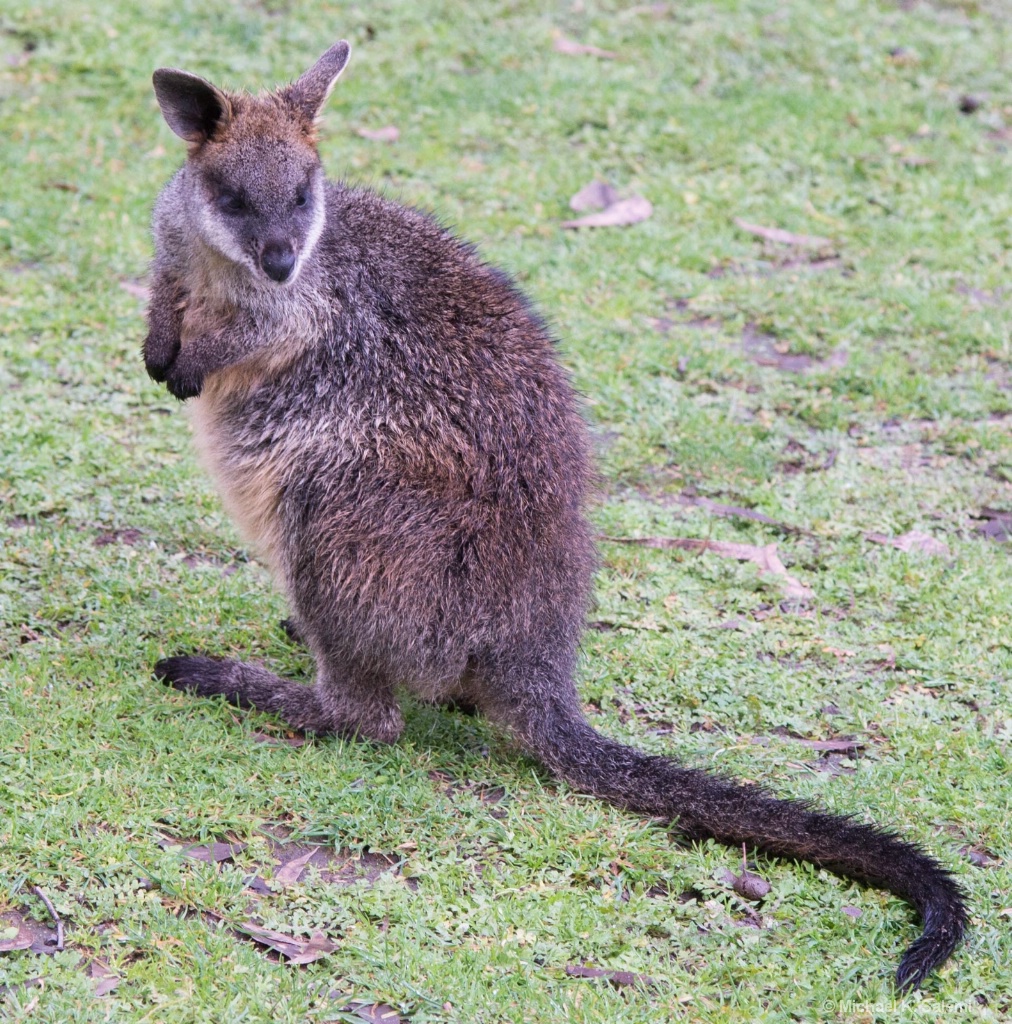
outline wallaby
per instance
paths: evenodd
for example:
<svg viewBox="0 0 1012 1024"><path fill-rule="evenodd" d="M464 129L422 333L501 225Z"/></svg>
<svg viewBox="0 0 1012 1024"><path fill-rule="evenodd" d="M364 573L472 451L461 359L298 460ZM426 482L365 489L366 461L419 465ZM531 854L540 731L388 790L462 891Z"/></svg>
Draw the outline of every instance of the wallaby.
<svg viewBox="0 0 1012 1024"><path fill-rule="evenodd" d="M188 159L157 201L154 218L155 254L145 361L149 374L191 405L196 443L228 509L284 590L297 631L316 659L313 686L282 679L258 665L194 655L170 657L155 665L156 676L175 687L277 714L296 729L391 743L404 728L395 688L403 685L427 700L472 708L506 729L551 772L574 787L644 815L663 816L683 838L716 840L810 863L901 896L916 908L925 927L896 972L899 989L913 989L956 948L968 922L963 894L945 867L889 831L635 750L603 737L584 719L573 676L597 558L585 505L592 473L587 427L548 330L510 280L429 217L365 190L325 180L315 142L315 121L351 50L342 40L293 84L260 96L225 91L180 69L156 70L153 87L167 124L188 143Z"/></svg>

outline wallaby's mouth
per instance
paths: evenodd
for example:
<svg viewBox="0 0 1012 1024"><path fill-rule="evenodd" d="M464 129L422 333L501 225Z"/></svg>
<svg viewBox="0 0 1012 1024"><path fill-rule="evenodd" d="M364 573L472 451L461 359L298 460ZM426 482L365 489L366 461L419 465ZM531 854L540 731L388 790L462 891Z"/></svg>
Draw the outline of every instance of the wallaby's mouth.
<svg viewBox="0 0 1012 1024"><path fill-rule="evenodd" d="M288 281L292 275L297 262L297 256L294 248L288 245L270 245L265 247L260 257L260 265L265 274L271 279L279 284Z"/></svg>

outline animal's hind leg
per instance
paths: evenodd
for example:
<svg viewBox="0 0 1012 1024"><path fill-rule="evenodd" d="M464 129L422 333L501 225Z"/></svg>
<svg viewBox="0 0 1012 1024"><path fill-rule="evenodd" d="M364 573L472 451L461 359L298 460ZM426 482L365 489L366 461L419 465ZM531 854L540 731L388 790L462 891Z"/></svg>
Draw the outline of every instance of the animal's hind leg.
<svg viewBox="0 0 1012 1024"><path fill-rule="evenodd" d="M331 733L381 742L396 742L403 729L403 719L391 687L383 682L350 674L335 675L327 666L319 664L315 683L310 686L281 678L260 665L197 655L170 657L158 662L154 669L156 677L177 689L205 696L219 695L241 707L250 707L279 715L294 729L321 734Z"/></svg>

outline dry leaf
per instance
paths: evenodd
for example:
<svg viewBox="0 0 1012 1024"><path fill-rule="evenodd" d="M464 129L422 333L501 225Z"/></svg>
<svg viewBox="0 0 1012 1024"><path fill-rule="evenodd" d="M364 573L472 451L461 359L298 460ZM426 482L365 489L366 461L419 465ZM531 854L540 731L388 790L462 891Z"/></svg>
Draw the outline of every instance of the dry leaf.
<svg viewBox="0 0 1012 1024"><path fill-rule="evenodd" d="M742 561L750 561L756 564L762 574L774 575L780 578L786 596L800 600L808 600L814 597L813 591L787 572L777 553L777 544L773 543L760 547L746 544L689 538L652 537L648 538L628 538L605 536L606 541L663 549L678 549L710 553Z"/></svg>
<svg viewBox="0 0 1012 1024"><path fill-rule="evenodd" d="M104 996L110 993L124 980L117 974L102 960L95 959L90 962L88 970L89 976L96 980L95 995Z"/></svg>
<svg viewBox="0 0 1012 1024"><path fill-rule="evenodd" d="M844 906L841 911L849 917L853 919L857 919L861 916L862 912L859 908L852 906Z"/></svg>
<svg viewBox="0 0 1012 1024"><path fill-rule="evenodd" d="M768 241L798 247L822 249L834 247L832 240L822 237L796 234L779 228L762 226L750 223L736 217L734 223L742 230Z"/></svg>
<svg viewBox="0 0 1012 1024"><path fill-rule="evenodd" d="M567 38L557 30L553 34L553 49L557 52L567 55L578 56L592 56L602 59L615 59L618 55L612 51L604 50L592 45L581 44Z"/></svg>
<svg viewBox="0 0 1012 1024"><path fill-rule="evenodd" d="M947 545L928 534L915 529L897 537L891 537L877 533L870 533L865 535L865 539L873 543L891 546L908 553L915 551L919 551L929 555L937 555L943 557L950 557L951 553Z"/></svg>
<svg viewBox="0 0 1012 1024"><path fill-rule="evenodd" d="M250 923L238 926L239 930L247 934L256 942L272 949L282 955L293 965L308 964L336 950L338 946L321 932L317 932L308 940L273 931Z"/></svg>
<svg viewBox="0 0 1012 1024"><path fill-rule="evenodd" d="M1001 864L1001 858L989 851L979 846L963 847L960 851L970 862L973 866L983 868L989 868Z"/></svg>
<svg viewBox="0 0 1012 1024"><path fill-rule="evenodd" d="M6 952L26 949L32 946L34 939L33 933L18 920L11 922L5 921L0 924L0 952Z"/></svg>
<svg viewBox="0 0 1012 1024"><path fill-rule="evenodd" d="M653 211L652 204L642 196L635 195L613 203L600 212L590 214L581 218L562 222L561 227L571 229L590 227L624 226L637 223L649 218Z"/></svg>
<svg viewBox="0 0 1012 1024"><path fill-rule="evenodd" d="M376 129L370 129L362 127L358 128L356 132L359 136L372 141L392 143L398 141L400 135L399 128L389 125Z"/></svg>
<svg viewBox="0 0 1012 1024"><path fill-rule="evenodd" d="M619 201L618 192L609 184L595 179L578 191L570 200L569 204L571 209L577 212L582 212L586 210L599 210L609 207Z"/></svg>
<svg viewBox="0 0 1012 1024"><path fill-rule="evenodd" d="M653 986L655 982L652 977L627 971L605 969L582 965L567 964L565 968L566 976L581 978L601 978L606 980L615 987L621 987L633 985Z"/></svg>
<svg viewBox="0 0 1012 1024"><path fill-rule="evenodd" d="M403 1024L402 1019L397 1011L387 1004L367 1004L355 1002L348 1005L348 1010L371 1024Z"/></svg>
<svg viewBox="0 0 1012 1024"><path fill-rule="evenodd" d="M309 862L317 852L317 848L312 848L306 853L287 862L274 873L274 881L284 885L288 885L296 883Z"/></svg>

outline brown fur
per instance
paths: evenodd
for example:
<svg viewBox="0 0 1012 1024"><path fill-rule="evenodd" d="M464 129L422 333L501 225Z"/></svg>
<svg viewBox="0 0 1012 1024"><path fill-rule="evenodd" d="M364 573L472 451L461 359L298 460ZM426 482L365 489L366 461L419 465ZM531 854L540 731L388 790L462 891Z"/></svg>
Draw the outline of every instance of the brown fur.
<svg viewBox="0 0 1012 1024"><path fill-rule="evenodd" d="M149 372L180 398L192 398L198 446L243 534L263 553L290 601L297 630L314 655L318 672L312 687L279 678L260 666L190 655L162 660L155 673L173 685L280 714L295 728L393 742L404 727L394 688L404 686L426 698L473 707L507 729L552 771L575 787L644 814L663 816L687 838L707 837L811 862L903 896L923 917L924 933L907 952L896 976L900 987L915 987L955 949L968 919L961 892L945 869L918 848L885 831L622 746L598 735L583 718L573 675L596 559L585 507L591 471L587 430L546 328L509 281L431 219L364 190L324 182L311 138L317 113L349 54L342 42L293 85L261 98L228 93L184 72L156 71L155 85L167 122L189 143L189 159L159 198L155 216L156 259L145 358Z"/></svg>

